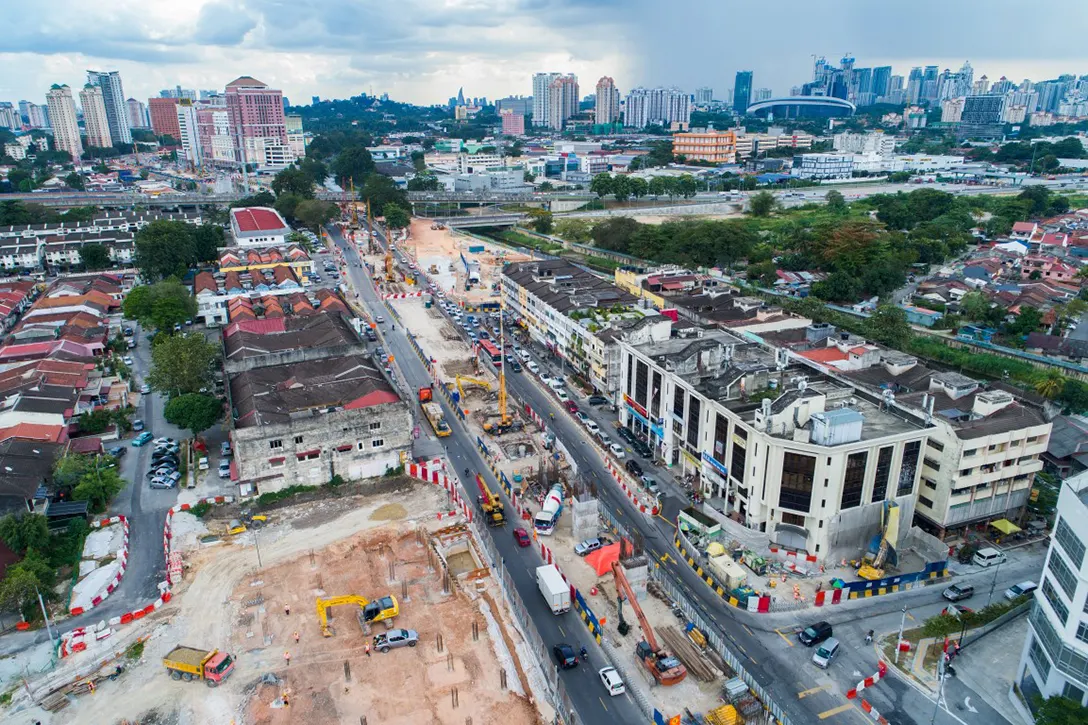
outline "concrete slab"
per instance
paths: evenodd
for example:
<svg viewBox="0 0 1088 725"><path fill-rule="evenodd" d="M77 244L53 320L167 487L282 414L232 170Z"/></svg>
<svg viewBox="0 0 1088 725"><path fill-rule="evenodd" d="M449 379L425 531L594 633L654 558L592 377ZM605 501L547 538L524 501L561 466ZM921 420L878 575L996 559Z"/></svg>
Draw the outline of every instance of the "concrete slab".
<svg viewBox="0 0 1088 725"><path fill-rule="evenodd" d="M1014 725L1031 725L1031 721L1025 718L1020 710L1014 707L1008 696L1017 673L1017 667L1028 629L1028 617L1020 617L1000 629L963 649L956 659L955 666L958 678Z"/></svg>

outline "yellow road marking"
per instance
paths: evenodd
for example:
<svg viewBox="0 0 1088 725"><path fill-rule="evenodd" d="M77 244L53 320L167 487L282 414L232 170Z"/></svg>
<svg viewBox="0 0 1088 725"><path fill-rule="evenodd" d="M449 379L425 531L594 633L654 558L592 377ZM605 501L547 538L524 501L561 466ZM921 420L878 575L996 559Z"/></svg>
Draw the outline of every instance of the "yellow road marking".
<svg viewBox="0 0 1088 725"><path fill-rule="evenodd" d="M793 647L794 644L790 637L785 634L779 629L775 629L774 631L779 634L788 646Z"/></svg>
<svg viewBox="0 0 1088 725"><path fill-rule="evenodd" d="M824 685L806 690L798 693L798 699L803 699L809 696L826 690L830 687L830 683Z"/></svg>
<svg viewBox="0 0 1088 725"><path fill-rule="evenodd" d="M744 629L748 632L749 635L754 637L755 636L753 632L746 626L748 625L742 625Z"/></svg>
<svg viewBox="0 0 1088 725"><path fill-rule="evenodd" d="M566 635L565 631L561 625L558 625L558 627L562 635L565 637Z"/></svg>
<svg viewBox="0 0 1088 725"><path fill-rule="evenodd" d="M608 710L607 706L603 700L603 698L599 697L599 701L601 702L602 708L606 711Z"/></svg>
<svg viewBox="0 0 1088 725"><path fill-rule="evenodd" d="M825 719L854 708L853 703L848 703L818 714L819 719Z"/></svg>
<svg viewBox="0 0 1088 725"><path fill-rule="evenodd" d="M912 621L916 621L912 614L911 615L908 611L906 614L906 617Z"/></svg>

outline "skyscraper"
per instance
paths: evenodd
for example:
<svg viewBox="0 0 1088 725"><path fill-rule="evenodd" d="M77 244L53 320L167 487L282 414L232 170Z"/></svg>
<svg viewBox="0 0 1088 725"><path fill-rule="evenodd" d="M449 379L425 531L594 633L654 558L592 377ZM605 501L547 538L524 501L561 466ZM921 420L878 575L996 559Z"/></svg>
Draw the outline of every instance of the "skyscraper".
<svg viewBox="0 0 1088 725"><path fill-rule="evenodd" d="M578 111L580 94L577 78L572 74L556 77L549 85L547 91L547 126L554 130L562 130L567 120Z"/></svg>
<svg viewBox="0 0 1088 725"><path fill-rule="evenodd" d="M713 100L713 90L709 87L700 87L695 90L694 95L694 102L699 105L710 104Z"/></svg>
<svg viewBox="0 0 1088 725"><path fill-rule="evenodd" d="M19 129L22 125L21 117L15 105L10 102L0 102L0 128Z"/></svg>
<svg viewBox="0 0 1088 725"><path fill-rule="evenodd" d="M690 95L676 88L635 88L626 96L624 126L641 129L653 124L660 125L667 129L675 122L687 126L690 120L691 106Z"/></svg>
<svg viewBox="0 0 1088 725"><path fill-rule="evenodd" d="M618 120L620 112L620 95L612 77L601 77L597 83L596 90L594 120L596 124L610 124Z"/></svg>
<svg viewBox="0 0 1088 725"><path fill-rule="evenodd" d="M205 106L197 109L197 122L200 147L204 164L230 164L235 163L235 144L231 132L229 114L225 106Z"/></svg>
<svg viewBox="0 0 1088 725"><path fill-rule="evenodd" d="M130 128L136 128L145 129L150 127L150 122L147 110L146 105L134 98L131 98L126 101Z"/></svg>
<svg viewBox="0 0 1088 725"><path fill-rule="evenodd" d="M874 98L878 99L887 95L889 91L889 85L892 72L891 66L881 66L873 69L871 88Z"/></svg>
<svg viewBox="0 0 1088 725"><path fill-rule="evenodd" d="M753 71L737 71L735 78L735 82L733 96L733 107L736 114L740 115L744 115L751 104L751 100L753 76Z"/></svg>
<svg viewBox="0 0 1088 725"><path fill-rule="evenodd" d="M147 105L152 130L158 136L169 136L176 140L180 135L177 120L176 106L179 99L168 97L161 97L157 98L150 98Z"/></svg>
<svg viewBox="0 0 1088 725"><path fill-rule="evenodd" d="M179 139L182 148L178 156L178 160L195 167L203 166L203 155L200 142L200 138L196 107L191 99L184 98L179 100L175 110L180 134Z"/></svg>
<svg viewBox="0 0 1088 725"><path fill-rule="evenodd" d="M245 76L236 79L226 86L227 109L229 113L232 133L235 139L239 160L265 167L275 167L289 164L293 158L289 150L282 100L282 93L251 77Z"/></svg>
<svg viewBox="0 0 1088 725"><path fill-rule="evenodd" d="M92 147L110 148L113 144L102 89L98 86L88 83L80 93L81 104L83 109L83 116L87 139L87 146Z"/></svg>
<svg viewBox="0 0 1088 725"><path fill-rule="evenodd" d="M906 91L907 103L913 105L918 103L921 99L923 76L923 72L921 67L913 67L910 72L908 79Z"/></svg>
<svg viewBox="0 0 1088 725"><path fill-rule="evenodd" d="M550 84L562 74L554 72L547 72L534 74L532 80L533 93L532 112L532 125L537 126L547 126L548 91Z"/></svg>
<svg viewBox="0 0 1088 725"><path fill-rule="evenodd" d="M311 97L311 105L316 105L320 103L321 101L320 97L316 95L315 95Z"/></svg>
<svg viewBox="0 0 1088 725"><path fill-rule="evenodd" d="M921 90L921 100L933 102L937 98L939 70L938 66L926 66L922 79Z"/></svg>
<svg viewBox="0 0 1088 725"><path fill-rule="evenodd" d="M70 88L66 85L54 84L46 95L47 105L51 124L54 131L53 135L55 148L62 151L67 151L76 162L82 156L83 148L78 125L75 105Z"/></svg>
<svg viewBox="0 0 1088 725"><path fill-rule="evenodd" d="M131 144L132 140L126 98L124 94L120 74L116 71L99 71L87 70L88 83L101 87L103 100L107 118L110 135L113 141L118 143Z"/></svg>
<svg viewBox="0 0 1088 725"><path fill-rule="evenodd" d="M961 118L963 124L1000 124L1005 98L999 95L966 96Z"/></svg>

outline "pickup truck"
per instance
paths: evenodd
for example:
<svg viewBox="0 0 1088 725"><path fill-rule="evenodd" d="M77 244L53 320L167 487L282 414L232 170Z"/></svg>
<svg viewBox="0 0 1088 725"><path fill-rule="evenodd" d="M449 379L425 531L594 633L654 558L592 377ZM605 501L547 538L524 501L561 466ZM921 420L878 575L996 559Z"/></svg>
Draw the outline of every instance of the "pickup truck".
<svg viewBox="0 0 1088 725"><path fill-rule="evenodd" d="M164 657L163 663L172 679L188 681L203 679L208 687L216 687L233 672L235 663L231 655L215 650L208 650L178 645Z"/></svg>
<svg viewBox="0 0 1088 725"><path fill-rule="evenodd" d="M415 630L403 629L393 629L386 633L376 635L374 638L374 648L380 652L387 653L391 649L405 646L414 647L418 644L418 634Z"/></svg>

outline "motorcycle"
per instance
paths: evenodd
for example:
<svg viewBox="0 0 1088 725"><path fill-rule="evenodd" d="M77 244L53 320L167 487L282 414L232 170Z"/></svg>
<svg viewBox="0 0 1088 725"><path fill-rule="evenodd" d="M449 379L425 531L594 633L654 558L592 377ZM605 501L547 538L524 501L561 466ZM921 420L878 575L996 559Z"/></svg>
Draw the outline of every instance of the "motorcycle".
<svg viewBox="0 0 1088 725"><path fill-rule="evenodd" d="M588 663L588 653L587 649L583 646L581 649L581 657L583 661L583 662Z"/></svg>

